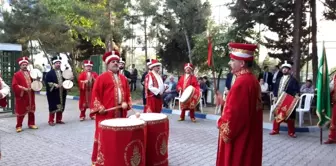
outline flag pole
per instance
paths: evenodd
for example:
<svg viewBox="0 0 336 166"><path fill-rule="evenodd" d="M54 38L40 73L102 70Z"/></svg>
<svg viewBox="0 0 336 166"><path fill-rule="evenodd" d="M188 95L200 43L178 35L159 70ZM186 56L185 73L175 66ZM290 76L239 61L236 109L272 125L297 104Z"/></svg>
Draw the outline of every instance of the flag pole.
<svg viewBox="0 0 336 166"><path fill-rule="evenodd" d="M323 132L322 127L320 127L320 145L322 145L322 140Z"/></svg>

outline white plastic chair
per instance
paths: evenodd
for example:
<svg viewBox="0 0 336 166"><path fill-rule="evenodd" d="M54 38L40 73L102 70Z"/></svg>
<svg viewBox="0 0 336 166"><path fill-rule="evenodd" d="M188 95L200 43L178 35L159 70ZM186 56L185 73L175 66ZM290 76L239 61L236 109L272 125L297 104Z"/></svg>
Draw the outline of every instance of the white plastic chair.
<svg viewBox="0 0 336 166"><path fill-rule="evenodd" d="M172 104L172 108L176 107L175 106L176 101L178 101L179 106L179 110L181 110L180 107L180 103L181 91L179 91L179 93L178 97L175 97Z"/></svg>
<svg viewBox="0 0 336 166"><path fill-rule="evenodd" d="M200 110L202 114L203 112L203 107L206 107L206 102L205 97L204 97L202 92L201 91L202 95L200 99ZM203 104L204 101L204 106Z"/></svg>
<svg viewBox="0 0 336 166"><path fill-rule="evenodd" d="M274 96L273 92L271 92L269 93L270 99L270 110L269 121L273 121L272 120L274 116L273 117L273 112L275 105L273 100Z"/></svg>
<svg viewBox="0 0 336 166"><path fill-rule="evenodd" d="M300 98L299 104L297 108L296 107L296 112L300 113L299 114L299 126L301 127L303 122L305 121L303 119L304 113L309 113L310 123L312 126L312 121L311 114L310 110L311 106L314 96L314 94L305 93L301 95ZM303 101L304 96L305 96L305 100ZM301 107L304 106L303 108Z"/></svg>

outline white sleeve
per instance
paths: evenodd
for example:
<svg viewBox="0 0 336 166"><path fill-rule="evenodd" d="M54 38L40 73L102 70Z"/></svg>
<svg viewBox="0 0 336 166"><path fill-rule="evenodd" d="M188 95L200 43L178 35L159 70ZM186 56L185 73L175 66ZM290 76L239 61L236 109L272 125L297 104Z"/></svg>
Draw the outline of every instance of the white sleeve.
<svg viewBox="0 0 336 166"><path fill-rule="evenodd" d="M1 93L3 98L9 94L10 90L9 86L0 78L1 83L1 87L0 92Z"/></svg>
<svg viewBox="0 0 336 166"><path fill-rule="evenodd" d="M156 95L158 95L160 93L160 89L157 88L153 86L153 81L151 77L152 76L149 76L148 87L149 90Z"/></svg>
<svg viewBox="0 0 336 166"><path fill-rule="evenodd" d="M333 91L334 87L334 80L332 80L329 85L330 89L330 92Z"/></svg>

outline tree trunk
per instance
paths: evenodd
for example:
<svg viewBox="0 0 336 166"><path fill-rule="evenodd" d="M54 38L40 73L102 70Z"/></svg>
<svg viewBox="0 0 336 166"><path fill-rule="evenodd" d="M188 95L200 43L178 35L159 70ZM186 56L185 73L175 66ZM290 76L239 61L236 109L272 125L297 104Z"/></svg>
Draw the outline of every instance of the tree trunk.
<svg viewBox="0 0 336 166"><path fill-rule="evenodd" d="M48 55L45 50L44 50L40 39L38 39L38 42L40 47L44 54L44 55L48 61L49 64L52 68L53 65L51 61L48 56Z"/></svg>
<svg viewBox="0 0 336 166"><path fill-rule="evenodd" d="M313 78L313 85L315 85L316 84L318 67L318 63L317 48L317 29L316 12L316 0L311 0L311 5L312 11L311 9L312 25L312 56Z"/></svg>
<svg viewBox="0 0 336 166"><path fill-rule="evenodd" d="M188 35L186 30L184 30L184 34L185 36L188 49L188 53L189 61L192 65L192 57L191 48L189 40Z"/></svg>
<svg viewBox="0 0 336 166"><path fill-rule="evenodd" d="M302 26L301 28L302 14L302 0L295 0L294 20L294 25L293 44L293 69L293 75L299 82L300 80L300 66L301 48L301 41L300 43L301 36Z"/></svg>

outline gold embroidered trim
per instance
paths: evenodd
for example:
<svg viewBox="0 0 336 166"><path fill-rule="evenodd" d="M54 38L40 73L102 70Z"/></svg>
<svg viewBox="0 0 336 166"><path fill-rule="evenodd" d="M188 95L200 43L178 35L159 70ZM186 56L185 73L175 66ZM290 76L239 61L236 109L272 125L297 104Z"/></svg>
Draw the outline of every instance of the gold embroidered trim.
<svg viewBox="0 0 336 166"><path fill-rule="evenodd" d="M168 117L165 118L160 120L146 120L146 123L152 125L150 124L155 124L166 123L168 121Z"/></svg>
<svg viewBox="0 0 336 166"><path fill-rule="evenodd" d="M105 108L97 98L96 96L93 103L93 108L91 109L91 113L93 113L97 112L101 110L104 110Z"/></svg>
<svg viewBox="0 0 336 166"><path fill-rule="evenodd" d="M239 76L250 73L252 72L248 69L243 69L234 74L235 75L236 75L235 81Z"/></svg>
<svg viewBox="0 0 336 166"><path fill-rule="evenodd" d="M100 128L103 129L110 129L116 131L128 131L133 130L142 129L147 125L143 124L131 126L126 126L128 127L122 126L107 126L99 124Z"/></svg>
<svg viewBox="0 0 336 166"><path fill-rule="evenodd" d="M230 133L229 123L231 122L227 121L229 122L224 122L220 127L220 135L224 142L227 143L231 140L229 138L228 136Z"/></svg>

